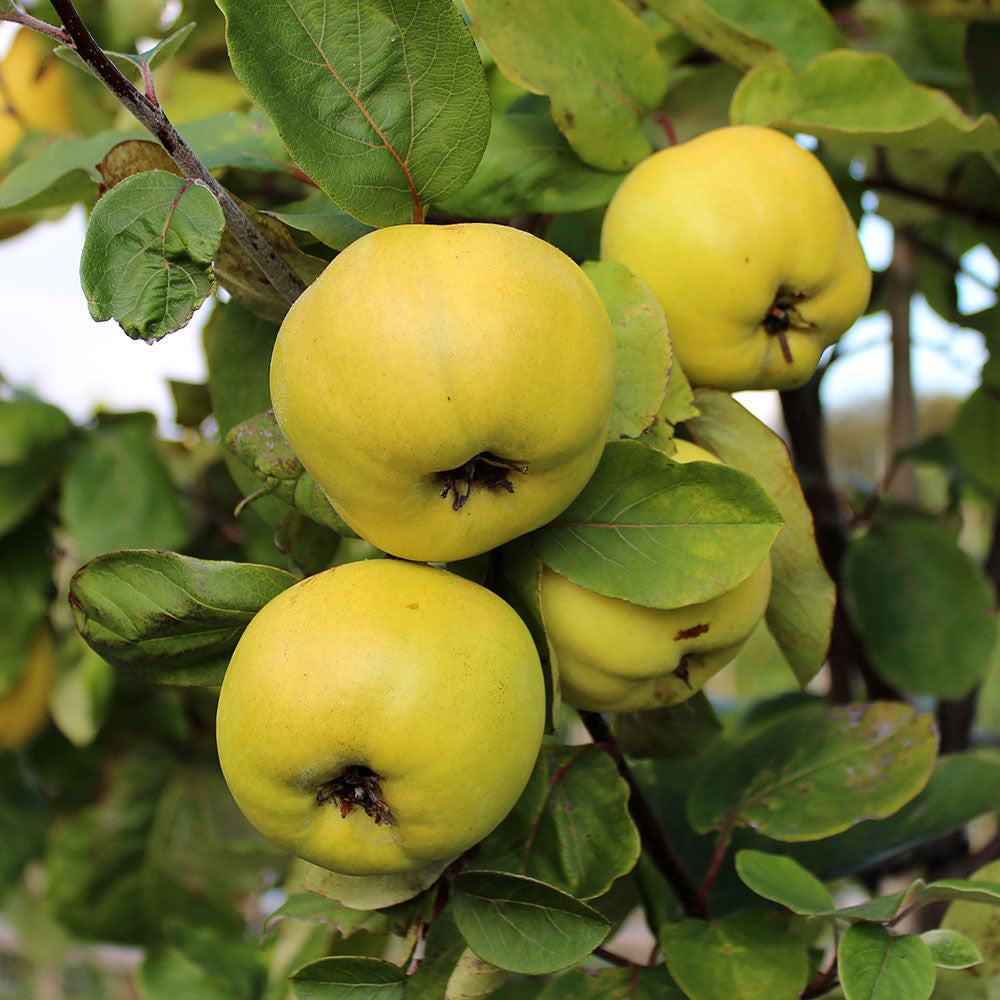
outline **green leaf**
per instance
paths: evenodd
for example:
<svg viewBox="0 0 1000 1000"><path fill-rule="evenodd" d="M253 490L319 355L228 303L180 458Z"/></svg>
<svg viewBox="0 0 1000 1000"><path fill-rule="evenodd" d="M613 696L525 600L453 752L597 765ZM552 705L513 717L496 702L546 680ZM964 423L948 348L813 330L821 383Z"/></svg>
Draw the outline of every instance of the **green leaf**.
<svg viewBox="0 0 1000 1000"><path fill-rule="evenodd" d="M996 788L1000 786L1000 757L994 752L980 751L942 756L936 763L927 786L897 812L886 819L862 822L841 834L819 842L790 845L788 849L800 862L825 879L844 877L880 864L922 844L935 840L996 808Z"/></svg>
<svg viewBox="0 0 1000 1000"><path fill-rule="evenodd" d="M926 944L916 935L893 935L879 924L859 923L848 928L841 939L838 949L838 970L842 986L847 1000L898 1000L902 997L912 1000L928 1000L933 989L935 978L934 964Z"/></svg>
<svg viewBox="0 0 1000 1000"><path fill-rule="evenodd" d="M955 418L951 433L962 468L976 484L984 488L993 496L1000 496L1000 396L995 389L985 385L977 388L961 406Z"/></svg>
<svg viewBox="0 0 1000 1000"><path fill-rule="evenodd" d="M495 872L471 871L457 876L452 883L454 914L459 928L472 950L483 959L500 968L529 975L545 974L572 965L589 955L608 933L609 924L596 910L553 887L532 879Z"/></svg>
<svg viewBox="0 0 1000 1000"><path fill-rule="evenodd" d="M993 612L994 590L978 567L954 540L936 526L914 519L877 522L866 534L851 540L843 570L844 597L850 617L876 670L886 681L906 691L955 699L962 697L986 674L997 638L997 623Z"/></svg>
<svg viewBox="0 0 1000 1000"><path fill-rule="evenodd" d="M270 210L271 214L292 228L310 233L326 245L340 251L362 236L372 231L372 227L360 222L341 208L322 191L312 192L301 200L285 206L280 210Z"/></svg>
<svg viewBox="0 0 1000 1000"><path fill-rule="evenodd" d="M115 686L114 667L88 647L77 633L70 631L60 646L60 668L51 699L50 708L53 720L66 738L77 747L87 746L95 739L106 718Z"/></svg>
<svg viewBox="0 0 1000 1000"><path fill-rule="evenodd" d="M775 913L750 911L718 921L689 920L666 924L660 929L659 938L670 972L690 1000L791 1000L806 984L809 968L805 945L788 932L787 922Z"/></svg>
<svg viewBox="0 0 1000 1000"><path fill-rule="evenodd" d="M141 66L143 61L152 69L168 61L180 48L197 25L193 22L179 29L139 55L104 50L111 62L134 83L141 78ZM59 45L53 50L54 54L79 69L90 72L90 68L73 46Z"/></svg>
<svg viewBox="0 0 1000 1000"><path fill-rule="evenodd" d="M426 937L423 955L417 968L407 978L404 993L405 1000L439 1000L443 997L477 997L490 994L506 980L507 974L479 958L468 948L455 923L451 908L447 908L432 921Z"/></svg>
<svg viewBox="0 0 1000 1000"><path fill-rule="evenodd" d="M583 269L597 289L612 321L617 343L617 379L607 440L640 437L652 424L664 400L672 366L672 349L663 308L650 289L623 265L613 261L584 263Z"/></svg>
<svg viewBox="0 0 1000 1000"><path fill-rule="evenodd" d="M955 969L969 968L982 962L983 958L977 946L965 936L954 931L939 928L924 932L919 936L929 950L935 966L942 968Z"/></svg>
<svg viewBox="0 0 1000 1000"><path fill-rule="evenodd" d="M992 881L979 877L977 872L977 877L972 879L946 879L925 883L917 878L911 888L911 895L909 901L914 903L945 899L1000 907L1000 882Z"/></svg>
<svg viewBox="0 0 1000 1000"><path fill-rule="evenodd" d="M781 66L791 65L796 71L805 68L816 56L845 44L841 33L819 0L785 0L780 4L769 3L764 0L649 0L649 6L674 23L678 29L702 47L745 70L758 65Z"/></svg>
<svg viewBox="0 0 1000 1000"><path fill-rule="evenodd" d="M0 896L5 897L29 860L41 853L51 822L49 802L42 789L30 785L20 761L12 754L2 754L0 758L0 841L4 846L0 854Z"/></svg>
<svg viewBox="0 0 1000 1000"><path fill-rule="evenodd" d="M812 914L836 909L834 900L826 886L810 872L791 858L754 850L741 850L736 854L735 861L736 871L744 883L760 896L778 903L798 914Z"/></svg>
<svg viewBox="0 0 1000 1000"><path fill-rule="evenodd" d="M297 970L288 978L295 1000L401 1000L406 976L402 968L382 959L362 957L335 956L310 963Z"/></svg>
<svg viewBox="0 0 1000 1000"><path fill-rule="evenodd" d="M137 414L113 423L107 422L85 436L77 446L61 480L60 514L75 554L81 562L107 551L126 548L179 549L186 542L192 529L192 512L173 483L160 455L159 447L153 436L154 421L151 414Z"/></svg>
<svg viewBox="0 0 1000 1000"><path fill-rule="evenodd" d="M387 930L388 923L383 915L377 911L368 911L351 909L339 903L312 892L298 892L288 896L284 903L268 916L265 932L272 930L275 924L282 919L291 919L313 923L330 924L345 938L360 929L373 930Z"/></svg>
<svg viewBox="0 0 1000 1000"><path fill-rule="evenodd" d="M531 535L537 552L545 563L577 584L600 593L650 607L673 608L708 600L736 586L761 564L780 528L780 515L762 488L753 479L731 468L703 463L677 464L659 452L634 441L609 442L596 472L581 494L559 518Z"/></svg>
<svg viewBox="0 0 1000 1000"><path fill-rule="evenodd" d="M140 550L108 553L87 563L74 575L70 587L70 600L79 632L93 649L112 664L153 682L185 685L220 683L233 649L252 617L271 599L296 582L292 575L271 567L238 563L205 561L168 552Z"/></svg>
<svg viewBox="0 0 1000 1000"><path fill-rule="evenodd" d="M991 113L995 116L1000 113L1000 81L997 77L996 68L996 53L1000 47L1000 24L981 21L974 21L969 25L966 37L965 50L966 59L972 79L972 87L979 110Z"/></svg>
<svg viewBox="0 0 1000 1000"><path fill-rule="evenodd" d="M466 0L466 6L478 31L506 76L527 90L550 96L552 117L582 160L602 170L625 171L650 154L651 148L641 129L642 118L656 107L666 90L666 67L658 53L652 34L639 18L616 0L548 0L544 5L518 0Z"/></svg>
<svg viewBox="0 0 1000 1000"><path fill-rule="evenodd" d="M684 996L674 983L663 965L650 967L634 966L630 968L596 969L577 967L552 978L538 996L536 1000L684 1000Z"/></svg>
<svg viewBox="0 0 1000 1000"><path fill-rule="evenodd" d="M29 516L57 479L66 450L66 445L73 428L69 418L58 408L41 400L26 399L0 400L0 535L6 534Z"/></svg>
<svg viewBox="0 0 1000 1000"><path fill-rule="evenodd" d="M766 615L767 625L803 688L818 672L824 663L831 632L836 594L834 584L827 574L816 545L812 516L784 441L729 395L719 391L700 389L693 395L700 415L686 424L695 442L717 455L723 462L755 477L776 505L785 522L771 550L773 576L771 596Z"/></svg>
<svg viewBox="0 0 1000 1000"><path fill-rule="evenodd" d="M494 118L489 141L477 170L467 185L458 194L439 204L444 211L472 218L506 217L522 213L570 213L598 207L607 203L621 182L623 175L600 170L586 164L579 158L548 114L511 112Z"/></svg>
<svg viewBox="0 0 1000 1000"><path fill-rule="evenodd" d="M258 106L271 118L292 156L319 186L354 217L369 225L384 226L408 221L415 211L420 218L424 207L455 194L474 173L489 135L490 110L483 72L473 42L452 0L332 0L320 5L302 0L262 0L250 6L238 0L218 0L227 21L226 35L234 71Z"/></svg>
<svg viewBox="0 0 1000 1000"><path fill-rule="evenodd" d="M356 533L341 519L313 477L305 469L281 431L270 409L234 426L226 436L227 447L263 482L266 490L297 509L318 523L331 528L339 534L356 537Z"/></svg>
<svg viewBox="0 0 1000 1000"><path fill-rule="evenodd" d="M152 342L185 325L213 288L211 264L218 249L225 223L221 208L209 189L158 169L135 175L120 182L100 200L90 217L81 260L81 279L93 320L101 321L114 317L130 337Z"/></svg>
<svg viewBox="0 0 1000 1000"><path fill-rule="evenodd" d="M891 57L881 53L863 53L841 49L818 56L800 75L785 67L760 67L748 73L734 94L730 110L732 124L769 125L793 132L806 132L821 139L861 141L906 148L961 152L988 151L1000 148L1000 123L989 114L971 120L946 93L911 82Z"/></svg>
<svg viewBox="0 0 1000 1000"><path fill-rule="evenodd" d="M450 862L450 859L442 862L436 862L415 871L382 875L347 875L310 865L302 882L303 888L352 909L363 910L381 909L412 899L435 882Z"/></svg>
<svg viewBox="0 0 1000 1000"><path fill-rule="evenodd" d="M913 797L926 785L936 756L937 740L932 717L915 715L911 707L890 701L798 713L790 719L780 718L711 758L692 789L688 802L688 816L699 833L731 826L749 826L777 840L794 841L819 839L844 830L864 819L888 816Z"/></svg>
<svg viewBox="0 0 1000 1000"><path fill-rule="evenodd" d="M699 756L713 747L723 728L705 691L697 691L693 696L678 704L656 709L648 709L612 715L612 729L623 752L632 757L666 760L681 760Z"/></svg>
<svg viewBox="0 0 1000 1000"><path fill-rule="evenodd" d="M0 631L0 697L7 693L21 677L27 665L27 658L41 623L45 620L53 587L49 534L42 517L37 516L0 539L0 620L4 623Z"/></svg>
<svg viewBox="0 0 1000 1000"><path fill-rule="evenodd" d="M641 439L642 443L669 456L676 450L673 439L676 425L698 416L699 411L694 401L694 391L675 356L672 365L666 395L652 425L643 435Z"/></svg>
<svg viewBox="0 0 1000 1000"><path fill-rule="evenodd" d="M629 791L610 757L588 744L582 747L562 747L540 754L529 784L509 815L478 847L475 861L478 867L533 877L579 899L591 899L606 893L615 879L631 870L639 855L639 838L628 812Z"/></svg>

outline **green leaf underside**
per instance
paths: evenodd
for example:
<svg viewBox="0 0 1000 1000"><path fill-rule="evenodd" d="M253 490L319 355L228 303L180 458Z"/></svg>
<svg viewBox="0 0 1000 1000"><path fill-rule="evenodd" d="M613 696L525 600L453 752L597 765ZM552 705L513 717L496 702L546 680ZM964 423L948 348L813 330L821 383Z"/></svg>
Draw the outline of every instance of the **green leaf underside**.
<svg viewBox="0 0 1000 1000"><path fill-rule="evenodd" d="M666 67L655 46L654 37L642 21L617 0L548 0L543 4L518 0L465 0L475 26L506 76L530 91L550 96L553 118L581 159L599 169L616 172L628 170L652 150L641 129L641 119L656 107L666 90Z"/></svg>
<svg viewBox="0 0 1000 1000"><path fill-rule="evenodd" d="M262 0L251 5L235 0L219 0L227 21L227 40L234 71L256 103L270 117L295 160L335 202L366 224L382 226L407 222L417 207L443 200L460 189L476 169L489 135L490 109L482 68L473 43L452 0L334 0L320 5L302 0Z"/></svg>
<svg viewBox="0 0 1000 1000"><path fill-rule="evenodd" d="M636 441L609 442L596 472L581 494L555 521L530 536L542 561L577 584L607 595L650 607L673 608L706 601L734 587L761 564L782 525L779 513L758 483L738 470L706 463L679 464Z"/></svg>
<svg viewBox="0 0 1000 1000"><path fill-rule="evenodd" d="M581 211L606 204L622 181L624 174L600 170L585 163L578 157L548 114L508 113L493 119L490 138L478 168L468 184L456 195L439 204L444 211L473 218L508 216L520 213L564 213Z"/></svg>
<svg viewBox="0 0 1000 1000"><path fill-rule="evenodd" d="M225 223L221 207L208 189L164 171L155 170L132 176L120 182L100 200L90 217L81 260L81 279L93 320L116 319L130 337L152 342L185 325L213 288L211 261L217 252Z"/></svg>
<svg viewBox="0 0 1000 1000"><path fill-rule="evenodd" d="M687 424L694 441L716 454L722 461L755 477L774 501L785 522L771 550L773 575L771 596L766 614L767 626L792 667L801 686L805 686L823 666L830 638L835 600L835 587L824 566L816 545L812 518L784 441L729 395L719 391L698 389L693 397L701 414Z"/></svg>
<svg viewBox="0 0 1000 1000"><path fill-rule="evenodd" d="M637 833L628 813L628 789L610 758L590 745L583 747L567 747L541 753L529 783L514 809L477 850L476 864L481 867L536 878L579 899L590 899L606 892L614 880L630 871L638 857L640 846Z"/></svg>
<svg viewBox="0 0 1000 1000"><path fill-rule="evenodd" d="M935 965L940 968L957 969L968 968L983 962L983 957L977 945L962 934L946 929L933 929L920 935L921 939L929 949Z"/></svg>
<svg viewBox="0 0 1000 1000"><path fill-rule="evenodd" d="M933 989L935 978L934 964L926 944L916 935L891 935L882 925L871 923L858 923L847 929L840 942L838 950L838 971L847 1000L900 1000L903 996L910 1000L928 1000Z"/></svg>
<svg viewBox="0 0 1000 1000"><path fill-rule="evenodd" d="M878 673L890 683L907 691L955 699L963 696L986 674L997 637L993 589L973 560L953 540L936 527L913 519L878 524L864 535L851 541L844 567L844 595L850 616Z"/></svg>
<svg viewBox="0 0 1000 1000"><path fill-rule="evenodd" d="M608 933L609 925L603 916L585 904L551 886L535 880L496 872L472 871L459 875L452 884L455 919L468 944L479 957L501 968L527 975L545 974L567 967L589 955Z"/></svg>
<svg viewBox="0 0 1000 1000"><path fill-rule="evenodd" d="M797 70L803 69L814 58L824 52L843 45L843 36L818 0L787 0L779 5L759 0L648 0L649 6L670 20L686 35L702 47L745 70L758 65L790 66Z"/></svg>
<svg viewBox="0 0 1000 1000"><path fill-rule="evenodd" d="M672 365L672 348L662 307L651 290L623 265L613 261L586 262L582 268L598 290L613 325L617 342L618 373L607 440L636 438L651 426L664 399Z"/></svg>
<svg viewBox="0 0 1000 1000"><path fill-rule="evenodd" d="M313 865L308 866L302 884L305 889L353 909L369 911L389 907L413 898L436 881L452 859L446 859L413 871L378 875L348 875L332 871Z"/></svg>
<svg viewBox="0 0 1000 1000"><path fill-rule="evenodd" d="M293 576L275 568L238 563L212 562L166 552L137 550L109 553L93 560L77 571L71 583L70 599L79 631L92 648L115 665L158 683L185 684L216 684L221 681L232 650L249 621L269 600L296 582Z"/></svg>
<svg viewBox="0 0 1000 1000"><path fill-rule="evenodd" d="M799 75L784 67L760 67L747 74L733 95L729 116L733 124L769 125L795 132L807 132L821 139L865 141L904 148L963 152L986 151L1000 149L1000 123L990 114L971 119L943 92L911 82L892 58L882 53L861 53L841 49L819 56Z"/></svg>
<svg viewBox="0 0 1000 1000"><path fill-rule="evenodd" d="M751 911L718 921L709 922L693 920L665 924L660 930L659 939L671 974L691 1000L792 1000L805 985L808 975L808 958L805 947L788 929L786 921L774 913Z"/></svg>
<svg viewBox="0 0 1000 1000"><path fill-rule="evenodd" d="M309 963L296 971L288 978L295 1000L343 1000L348 997L357 1000L398 1000L402 998L406 974L402 968L382 959L363 957L335 956Z"/></svg>
<svg viewBox="0 0 1000 1000"><path fill-rule="evenodd" d="M749 826L779 841L817 840L845 830L863 819L888 816L913 797L927 784L937 751L936 733L931 716L916 716L908 706L885 701L816 711L790 720L780 719L711 759L695 785L688 800L688 817L699 833L731 826Z"/></svg>

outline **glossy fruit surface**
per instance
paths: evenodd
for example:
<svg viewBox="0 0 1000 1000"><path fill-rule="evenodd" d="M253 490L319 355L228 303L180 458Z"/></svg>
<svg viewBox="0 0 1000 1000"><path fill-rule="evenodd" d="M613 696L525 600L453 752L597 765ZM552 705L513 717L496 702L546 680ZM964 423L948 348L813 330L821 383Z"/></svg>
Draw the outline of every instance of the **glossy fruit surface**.
<svg viewBox="0 0 1000 1000"><path fill-rule="evenodd" d="M41 625L37 631L29 647L25 666L20 678L8 692L0 697L0 750L15 749L28 743L40 731L48 716L49 701L54 675L55 650L51 634L47 625Z"/></svg>
<svg viewBox="0 0 1000 1000"><path fill-rule="evenodd" d="M763 616L770 596L771 562L769 557L735 588L706 602L673 609L648 608L586 589L545 567L541 582L541 604L546 632L558 672L562 696L567 703L584 710L621 712L662 707L685 701L735 657ZM702 448L679 440L674 458L681 461L720 461Z"/></svg>
<svg viewBox="0 0 1000 1000"><path fill-rule="evenodd" d="M393 555L421 561L446 561L478 554L544 524L566 507L586 484L603 451L616 375L616 345L610 321L592 282L570 258L543 241L511 227L473 224L394 226L365 235L342 252L294 304L281 327L272 357L271 392L275 415L300 459L354 531Z"/></svg>
<svg viewBox="0 0 1000 1000"><path fill-rule="evenodd" d="M518 798L534 765L542 735L545 700L540 662L528 630L516 613L491 591L442 570L392 559L347 564L308 578L273 599L254 618L238 644L222 685L217 718L217 742L223 772L239 808L265 836L298 856L338 872L352 875L409 872L456 856L483 838L502 820Z"/></svg>
<svg viewBox="0 0 1000 1000"><path fill-rule="evenodd" d="M623 263L652 288L664 308L676 356L692 384L727 390L797 387L810 378L824 348L838 339L862 315L870 296L871 276L853 220L821 161L780 131L754 126L720 128L654 154L632 170L609 203L602 230L602 257Z"/></svg>

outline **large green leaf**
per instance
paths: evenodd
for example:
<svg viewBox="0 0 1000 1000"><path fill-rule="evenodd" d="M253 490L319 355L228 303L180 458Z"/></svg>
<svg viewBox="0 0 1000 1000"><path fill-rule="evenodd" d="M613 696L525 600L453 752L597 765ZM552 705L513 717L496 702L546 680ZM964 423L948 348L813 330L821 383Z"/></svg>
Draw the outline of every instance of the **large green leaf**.
<svg viewBox="0 0 1000 1000"><path fill-rule="evenodd" d="M49 490L58 476L72 427L70 420L59 408L39 400L26 399L0 400L0 535L5 534L26 518Z"/></svg>
<svg viewBox="0 0 1000 1000"><path fill-rule="evenodd" d="M261 0L249 5L239 0L218 0L227 20L227 41L234 70L258 106L271 118L293 157L323 191L359 220L378 227L422 218L424 208L457 192L475 171L489 135L490 110L483 72L473 42L452 0L328 0L319 4L306 0Z"/></svg>
<svg viewBox="0 0 1000 1000"><path fill-rule="evenodd" d="M909 706L891 702L877 702L865 705L845 706L777 719L744 740L714 754L701 773L688 799L688 814L694 828L700 832L746 825L780 841L818 840L846 829L864 819L888 816L913 797L926 785L936 756L937 740L932 717L915 715Z"/></svg>
<svg viewBox="0 0 1000 1000"><path fill-rule="evenodd" d="M845 932L838 946L838 972L847 1000L898 1000L904 996L909 1000L926 1000L930 997L935 981L934 963L926 944L917 935L893 935L881 925L872 923L860 923L852 926Z"/></svg>
<svg viewBox="0 0 1000 1000"><path fill-rule="evenodd" d="M618 0L547 0L543 5L527 0L465 0L475 26L506 76L529 91L549 95L554 120L583 161L606 171L628 170L652 151L641 129L641 119L656 107L666 90L666 68L648 28Z"/></svg>
<svg viewBox="0 0 1000 1000"><path fill-rule="evenodd" d="M865 534L852 539L844 565L843 584L847 608L869 656L880 675L905 691L960 699L987 673L997 638L997 623L993 612L994 590L971 558L943 530L922 521L901 519L879 522Z"/></svg>
<svg viewBox="0 0 1000 1000"><path fill-rule="evenodd" d="M70 599L79 632L96 652L113 664L156 683L187 684L220 684L233 649L250 620L268 601L296 582L294 577L276 568L239 563L212 562L160 551L140 550L107 553L86 564L74 575L70 587Z"/></svg>
<svg viewBox="0 0 1000 1000"><path fill-rule="evenodd" d="M784 441L728 394L712 390L698 389L693 396L700 415L686 424L695 442L713 452L726 463L757 478L777 507L785 522L771 550L773 575L772 591L766 615L767 625L803 687L822 668L829 643L836 594L834 584L827 574L816 545L812 518Z"/></svg>
<svg viewBox="0 0 1000 1000"><path fill-rule="evenodd" d="M995 389L986 384L977 388L964 402L956 415L951 433L962 468L971 479L994 496L1000 496L1000 396Z"/></svg>
<svg viewBox="0 0 1000 1000"><path fill-rule="evenodd" d="M621 182L623 174L603 171L588 165L579 158L548 114L528 113L508 113L494 118L490 138L481 162L469 183L456 195L441 203L442 210L473 218L506 217L521 213L569 213L598 207L607 203Z"/></svg>
<svg viewBox="0 0 1000 1000"><path fill-rule="evenodd" d="M653 607L672 608L706 601L734 587L761 564L782 525L780 515L758 482L735 469L704 463L677 464L659 452L634 441L609 442L596 472L581 494L555 521L531 535L542 561L577 584L606 595Z"/></svg>
<svg viewBox="0 0 1000 1000"><path fill-rule="evenodd" d="M553 887L532 879L494 872L470 871L458 876L452 883L454 914L459 928L472 950L483 959L500 968L529 975L549 973L576 963L589 955L608 933L609 923L596 910Z"/></svg>
<svg viewBox="0 0 1000 1000"><path fill-rule="evenodd" d="M724 920L710 922L693 920L665 924L660 930L659 939L669 970L690 1000L792 1000L805 985L810 970L805 945L788 931L787 922L775 913L750 911Z"/></svg>
<svg viewBox="0 0 1000 1000"><path fill-rule="evenodd" d="M385 1000L401 1000L406 976L402 968L382 959L362 957L334 956L313 962L295 971L289 979L293 995L298 1000Z"/></svg>
<svg viewBox="0 0 1000 1000"><path fill-rule="evenodd" d="M212 262L218 250L225 222L221 207L207 188L159 169L135 175L120 182L100 200L90 217L81 260L81 279L93 320L101 321L114 317L130 337L152 342L185 325L213 288Z"/></svg>
<svg viewBox="0 0 1000 1000"><path fill-rule="evenodd" d="M795 132L807 132L822 139L870 142L886 146L958 152L988 151L1000 148L1000 123L990 114L971 120L945 92L911 82L892 58L882 53L861 53L840 49L818 56L800 75L785 67L760 67L748 73L734 94L729 114L733 124L769 125Z"/></svg>
<svg viewBox="0 0 1000 1000"><path fill-rule="evenodd" d="M759 65L790 66L796 70L804 68L815 56L843 45L843 36L819 0L786 0L779 4L762 0L649 0L649 6L670 20L686 35L702 47L743 69Z"/></svg>
<svg viewBox="0 0 1000 1000"><path fill-rule="evenodd" d="M629 791L610 758L591 744L580 747L564 747L541 753L526 790L504 822L478 847L475 862L479 867L533 877L581 899L590 899L606 892L614 880L631 870L640 852L639 838L628 812Z"/></svg>

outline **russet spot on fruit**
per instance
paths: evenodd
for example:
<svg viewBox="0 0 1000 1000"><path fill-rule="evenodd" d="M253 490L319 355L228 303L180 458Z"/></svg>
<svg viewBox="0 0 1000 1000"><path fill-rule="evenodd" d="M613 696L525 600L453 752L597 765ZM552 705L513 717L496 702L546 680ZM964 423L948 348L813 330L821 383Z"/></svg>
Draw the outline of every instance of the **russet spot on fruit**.
<svg viewBox="0 0 1000 1000"><path fill-rule="evenodd" d="M541 526L568 506L590 478L604 447L616 377L616 344L609 317L591 281L570 258L544 241L507 226L472 223L448 226L418 225L387 227L364 236L341 253L295 303L282 323L271 362L271 395L276 418L299 458L352 529L378 547L400 557L422 561L447 561L475 555Z"/></svg>
<svg viewBox="0 0 1000 1000"><path fill-rule="evenodd" d="M601 257L624 263L655 292L664 309L676 357L693 385L727 390L793 388L809 380L825 347L837 340L863 312L870 296L871 276L850 214L821 161L782 132L753 125L717 129L652 155L630 171L607 208L602 231Z"/></svg>
<svg viewBox="0 0 1000 1000"><path fill-rule="evenodd" d="M755 571L728 592L702 603L673 609L649 608L587 590L545 566L541 580L541 605L548 641L557 670L563 700L583 710L622 712L663 707L685 701L737 655L766 611L771 587L771 561L769 555ZM678 440L674 460L720 462L717 457L690 442Z"/></svg>
<svg viewBox="0 0 1000 1000"><path fill-rule="evenodd" d="M217 737L220 765L235 800L250 822L275 843L309 861L347 875L402 873L451 859L481 840L505 817L527 784L543 733L545 697L540 661L528 629L510 606L487 589L444 570L388 559L351 563L310 577L278 595L255 616L240 640L224 678L218 706Z"/></svg>

